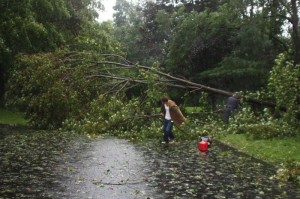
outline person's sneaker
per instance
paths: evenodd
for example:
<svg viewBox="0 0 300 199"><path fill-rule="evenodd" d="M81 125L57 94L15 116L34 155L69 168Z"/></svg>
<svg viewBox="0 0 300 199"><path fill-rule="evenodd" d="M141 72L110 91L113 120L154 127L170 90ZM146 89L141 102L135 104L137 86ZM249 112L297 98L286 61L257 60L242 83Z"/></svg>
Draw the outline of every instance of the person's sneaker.
<svg viewBox="0 0 300 199"><path fill-rule="evenodd" d="M175 142L176 141L172 140L168 143L172 144L175 143Z"/></svg>
<svg viewBox="0 0 300 199"><path fill-rule="evenodd" d="M166 144L166 142L164 141L160 142L163 144Z"/></svg>

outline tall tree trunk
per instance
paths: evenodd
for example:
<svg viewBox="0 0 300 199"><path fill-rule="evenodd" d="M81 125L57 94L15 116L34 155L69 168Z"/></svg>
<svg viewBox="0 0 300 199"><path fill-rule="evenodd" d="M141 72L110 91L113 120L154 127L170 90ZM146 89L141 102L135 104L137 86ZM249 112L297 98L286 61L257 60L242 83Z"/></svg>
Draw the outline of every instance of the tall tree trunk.
<svg viewBox="0 0 300 199"><path fill-rule="evenodd" d="M299 23L298 13L297 4L297 0L291 0L291 7L292 11L291 15L292 29L292 37L294 48L294 64L299 64L300 62L300 46L299 29L298 31L299 25L298 27Z"/></svg>

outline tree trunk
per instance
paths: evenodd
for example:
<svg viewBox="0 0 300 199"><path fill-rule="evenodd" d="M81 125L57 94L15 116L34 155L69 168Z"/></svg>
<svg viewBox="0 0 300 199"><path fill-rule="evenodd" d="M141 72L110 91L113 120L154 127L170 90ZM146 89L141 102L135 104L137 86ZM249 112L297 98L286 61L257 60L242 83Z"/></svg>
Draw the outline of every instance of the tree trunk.
<svg viewBox="0 0 300 199"><path fill-rule="evenodd" d="M298 15L297 2L296 0L291 0L291 7L292 11L291 15L292 27L292 38L294 46L294 59L295 65L300 63L300 43L298 27L299 21Z"/></svg>

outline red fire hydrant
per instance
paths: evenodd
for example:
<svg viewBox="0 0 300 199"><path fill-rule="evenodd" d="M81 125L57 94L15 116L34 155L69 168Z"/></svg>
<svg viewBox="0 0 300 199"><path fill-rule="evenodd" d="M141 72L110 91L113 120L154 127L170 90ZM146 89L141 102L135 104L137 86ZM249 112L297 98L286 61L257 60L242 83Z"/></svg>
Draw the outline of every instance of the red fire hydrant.
<svg viewBox="0 0 300 199"><path fill-rule="evenodd" d="M200 151L204 152L208 150L208 142L206 141L201 141L198 143L198 147L199 151Z"/></svg>

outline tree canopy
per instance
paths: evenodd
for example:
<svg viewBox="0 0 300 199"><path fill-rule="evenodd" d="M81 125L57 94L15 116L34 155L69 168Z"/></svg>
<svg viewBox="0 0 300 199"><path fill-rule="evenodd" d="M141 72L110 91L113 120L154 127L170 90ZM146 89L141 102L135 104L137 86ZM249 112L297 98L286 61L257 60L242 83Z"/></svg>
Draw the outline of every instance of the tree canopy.
<svg viewBox="0 0 300 199"><path fill-rule="evenodd" d="M74 111L83 113L92 101L104 94L116 95L121 93L129 99L146 98L142 93L146 93L153 97L150 101L155 104L159 94L166 92L166 86L173 87L167 91L179 101L190 106L197 106L202 95L202 91L208 92L212 107L222 103L222 98L216 96L221 93L231 93L237 91L247 93L268 92L257 96L257 102L269 101L279 107L285 107L283 101L286 88L280 90L281 94L276 93L274 85L280 84L278 72L270 72L276 69L278 57L291 65L289 69L297 74L299 49L298 26L298 5L296 1L238 1L234 0L210 1L139 1L135 3L124 0L116 0L114 20L100 23L95 20L98 16L97 9L102 9L101 1L90 0L86 1L77 0L67 1L9 1L2 1L0 5L3 11L0 15L1 30L0 35L0 56L2 94L6 90L6 102L30 112L33 120L44 120L40 124L53 124L59 126L64 119L74 116ZM52 120L53 116L45 116L44 112L59 112L60 108L54 109L61 106L64 113L58 121ZM159 73L147 72L140 66L154 67ZM179 83L161 74L166 74L185 81ZM299 97L296 93L287 93L296 103ZM286 86L293 87L297 85L296 76ZM131 67L119 67L123 64ZM279 63L281 68L285 62ZM200 86L196 88L188 84ZM43 103L49 104L41 107ZM282 74L288 75L289 71Z"/></svg>

